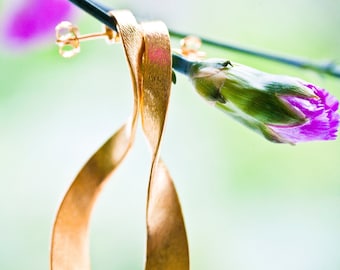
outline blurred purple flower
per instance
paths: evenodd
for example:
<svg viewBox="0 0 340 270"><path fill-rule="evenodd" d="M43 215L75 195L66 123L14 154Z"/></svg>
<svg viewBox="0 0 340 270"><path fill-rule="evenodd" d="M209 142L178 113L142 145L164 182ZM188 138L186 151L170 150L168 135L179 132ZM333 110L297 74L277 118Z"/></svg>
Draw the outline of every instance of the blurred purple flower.
<svg viewBox="0 0 340 270"><path fill-rule="evenodd" d="M28 44L35 40L48 36L53 37L55 32L54 28L59 22L68 18L72 15L73 5L66 0L25 0L21 6L14 10L10 16L9 15L4 23L4 37L7 42L20 47Z"/></svg>

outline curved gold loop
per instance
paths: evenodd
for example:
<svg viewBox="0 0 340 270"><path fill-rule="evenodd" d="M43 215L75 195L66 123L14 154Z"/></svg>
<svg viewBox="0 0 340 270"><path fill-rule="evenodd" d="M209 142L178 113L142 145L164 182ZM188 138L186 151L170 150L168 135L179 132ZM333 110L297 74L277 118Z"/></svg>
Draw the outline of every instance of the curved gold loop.
<svg viewBox="0 0 340 270"><path fill-rule="evenodd" d="M139 98L137 86L140 59L136 59L141 55L142 41L142 35L135 19L129 11L119 12L118 17L124 17L124 21L119 19L119 26L130 68L134 92L134 107L131 121L124 125L92 156L79 173L69 189L58 211L53 230L52 237L50 264L52 270L90 270L88 229L91 212L97 196L108 177L120 164L133 144L136 128L138 112L138 98Z"/></svg>
<svg viewBox="0 0 340 270"><path fill-rule="evenodd" d="M164 163L159 158L160 148L166 117L169 102L172 79L172 70L170 40L167 28L162 22L150 22L142 24L144 37L143 75L140 106L142 123L144 132L150 144L153 156L149 184L147 203L147 251L146 270L153 270L157 269L168 270L174 269L179 270L189 270L189 256L188 245L183 217L179 201L176 190L170 175Z"/></svg>
<svg viewBox="0 0 340 270"><path fill-rule="evenodd" d="M163 162L159 159L160 145L165 123L170 94L172 75L170 41L166 26L160 22L145 23L140 28L130 11L115 11L110 13L117 24L130 70L134 93L134 105L131 121L124 125L92 156L79 173L69 189L58 211L52 234L51 257L51 269L56 270L90 270L88 229L92 208L103 185L123 160L131 147L135 136L138 112L141 112L143 129L152 149L152 162L147 201L147 251L146 270L164 269L189 270L188 246L184 223L179 200L172 180ZM67 24L66 28L74 37L70 44L76 47L80 44L76 29Z"/></svg>

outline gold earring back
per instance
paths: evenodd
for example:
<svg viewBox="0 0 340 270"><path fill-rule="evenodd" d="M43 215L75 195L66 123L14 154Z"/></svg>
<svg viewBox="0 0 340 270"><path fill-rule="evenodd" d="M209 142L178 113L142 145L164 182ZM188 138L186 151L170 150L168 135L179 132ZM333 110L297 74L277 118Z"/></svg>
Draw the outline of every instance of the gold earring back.
<svg viewBox="0 0 340 270"><path fill-rule="evenodd" d="M205 58L206 57L206 53L200 50L202 44L201 39L195 36L188 36L180 40L180 49L175 49L174 51L193 60L200 60Z"/></svg>

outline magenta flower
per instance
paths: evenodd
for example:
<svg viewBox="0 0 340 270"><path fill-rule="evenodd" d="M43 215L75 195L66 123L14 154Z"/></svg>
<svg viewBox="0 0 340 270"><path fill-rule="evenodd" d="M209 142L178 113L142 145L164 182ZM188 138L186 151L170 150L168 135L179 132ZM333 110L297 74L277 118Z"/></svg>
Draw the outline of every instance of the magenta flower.
<svg viewBox="0 0 340 270"><path fill-rule="evenodd" d="M296 78L287 76L270 74L239 64L232 64L228 61L218 60L207 61L192 63L190 77L198 93L217 107L237 120L262 135L269 140L275 142L295 144L295 143L318 140L335 140L340 120L338 112L339 102L333 96L322 89Z"/></svg>
<svg viewBox="0 0 340 270"><path fill-rule="evenodd" d="M69 18L72 13L73 7L67 0L27 0L22 2L23 4L9 15L4 23L4 37L6 42L17 47L22 47L44 37L48 37L53 38L55 35L55 26L61 21Z"/></svg>
<svg viewBox="0 0 340 270"><path fill-rule="evenodd" d="M334 140L336 137L337 130L339 123L339 115L337 112L339 104L335 97L331 95L324 90L317 87L311 84L305 84L308 88L312 90L315 95L313 98L302 98L291 96L280 97L285 100L294 108L304 114L306 118L306 122L300 125L286 126L271 125L270 128L275 132L283 139L292 143L295 143L314 140Z"/></svg>

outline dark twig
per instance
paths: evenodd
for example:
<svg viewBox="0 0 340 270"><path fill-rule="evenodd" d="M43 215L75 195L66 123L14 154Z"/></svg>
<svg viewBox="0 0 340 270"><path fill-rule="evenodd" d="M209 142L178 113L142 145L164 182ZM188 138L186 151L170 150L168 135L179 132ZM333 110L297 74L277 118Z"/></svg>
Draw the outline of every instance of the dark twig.
<svg viewBox="0 0 340 270"><path fill-rule="evenodd" d="M302 58L280 55L244 47L230 43L222 42L199 36L198 36L202 41L205 44L238 52L248 54L254 56L263 58L278 62L297 67L316 71L317 72L324 73L335 77L340 78L340 66L336 65L333 61L319 62L312 61ZM100 4L92 0L68 0L96 18L101 22L117 32L116 24L112 18L108 13L111 9ZM173 57L173 69L182 73L186 73L191 62L187 59L174 54ZM168 31L172 37L183 38L189 34L171 30Z"/></svg>

